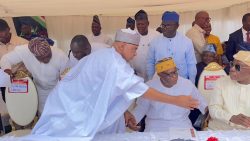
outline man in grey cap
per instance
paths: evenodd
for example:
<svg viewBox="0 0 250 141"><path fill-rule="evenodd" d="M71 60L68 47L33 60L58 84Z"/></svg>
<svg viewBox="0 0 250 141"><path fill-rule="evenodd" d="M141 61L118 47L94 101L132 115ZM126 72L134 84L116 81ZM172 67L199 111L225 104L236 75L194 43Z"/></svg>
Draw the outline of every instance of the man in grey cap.
<svg viewBox="0 0 250 141"><path fill-rule="evenodd" d="M133 99L141 96L152 100L156 100L161 102L174 104L185 108L192 109L198 106L198 102L189 96L171 96L160 92L147 86L140 77L136 76L133 71L128 62L130 60L136 55L136 51L141 37L134 31L130 29L122 29L117 31L113 48L107 48L93 53L80 60L78 64L61 80L48 98L44 110L40 119L34 128L31 134L50 136L79 137L91 139L98 133L100 133L114 124L117 120L121 118ZM128 117L126 122L135 122ZM110 131L104 133L114 133L114 130ZM127 114L124 116L132 116Z"/></svg>

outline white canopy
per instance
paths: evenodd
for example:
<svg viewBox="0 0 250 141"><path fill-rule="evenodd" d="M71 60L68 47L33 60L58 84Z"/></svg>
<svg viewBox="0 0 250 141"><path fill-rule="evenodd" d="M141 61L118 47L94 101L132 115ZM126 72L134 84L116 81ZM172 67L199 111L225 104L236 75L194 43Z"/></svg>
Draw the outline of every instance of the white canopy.
<svg viewBox="0 0 250 141"><path fill-rule="evenodd" d="M87 16L96 14L106 16L123 16L134 15L138 10L143 9L149 13L155 15L162 14L162 11L170 10L175 11L181 12L201 10L212 10L219 9L246 2L250 0L0 0L0 13L1 17L27 16L54 16L77 15L87 15Z"/></svg>

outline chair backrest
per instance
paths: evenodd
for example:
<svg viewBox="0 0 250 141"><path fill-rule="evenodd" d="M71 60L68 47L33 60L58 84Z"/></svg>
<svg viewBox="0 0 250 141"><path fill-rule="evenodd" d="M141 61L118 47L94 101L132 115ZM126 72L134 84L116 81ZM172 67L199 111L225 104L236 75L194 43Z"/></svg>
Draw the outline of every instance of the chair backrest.
<svg viewBox="0 0 250 141"><path fill-rule="evenodd" d="M8 112L12 120L17 124L23 126L25 126L32 122L36 114L38 106L38 98L36 88L33 82L29 77L25 77L25 78L18 79L14 79L12 82L11 87L6 88L6 104Z"/></svg>
<svg viewBox="0 0 250 141"><path fill-rule="evenodd" d="M210 98L211 93L214 88L215 83L218 78L222 77L227 75L223 69L220 65L214 62L213 62L209 64L208 65L203 71L200 76L198 84L198 89L203 96L204 96L209 104Z"/></svg>

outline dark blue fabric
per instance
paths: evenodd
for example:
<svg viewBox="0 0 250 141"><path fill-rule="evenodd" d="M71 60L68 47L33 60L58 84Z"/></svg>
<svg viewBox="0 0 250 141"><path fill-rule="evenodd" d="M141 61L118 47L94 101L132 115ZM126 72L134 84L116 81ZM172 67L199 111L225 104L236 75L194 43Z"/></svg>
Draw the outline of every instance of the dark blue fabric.
<svg viewBox="0 0 250 141"><path fill-rule="evenodd" d="M243 43L243 35L241 27L240 29L234 32L229 35L229 38L226 50L226 55L229 61L233 61L233 55L237 53L237 49L239 46L239 45Z"/></svg>
<svg viewBox="0 0 250 141"><path fill-rule="evenodd" d="M167 11L163 13L165 14L162 15L162 21L165 22L170 21L174 21L178 23L179 23L179 15L175 12L171 12Z"/></svg>

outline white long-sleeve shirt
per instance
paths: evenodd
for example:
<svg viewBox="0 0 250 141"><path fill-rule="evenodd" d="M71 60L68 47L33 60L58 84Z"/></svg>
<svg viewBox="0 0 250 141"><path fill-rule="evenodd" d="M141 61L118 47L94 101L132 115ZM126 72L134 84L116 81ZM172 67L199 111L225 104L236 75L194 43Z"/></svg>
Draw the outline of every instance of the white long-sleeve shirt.
<svg viewBox="0 0 250 141"><path fill-rule="evenodd" d="M96 36L95 36L92 34L88 36L88 39L91 44L94 43L103 43L111 46L113 44L113 40L109 37L106 35L101 33L100 35Z"/></svg>
<svg viewBox="0 0 250 141"><path fill-rule="evenodd" d="M155 73L155 64L160 60L164 58L172 57L179 70L179 75L190 80L194 83L195 83L195 79L197 71L196 66L197 63L196 60L194 52L194 48L192 42L192 41L182 34L178 32L177 32L175 37L171 38L168 38L162 35L159 36L150 42L150 46L148 51L147 60L147 73L150 80L154 75Z"/></svg>
<svg viewBox="0 0 250 141"><path fill-rule="evenodd" d="M223 77L216 81L216 84L212 94L211 95L210 103L209 104L209 111L211 116L211 120L209 122L209 128L215 130L223 130L242 129L250 129L239 125L234 124L229 121L233 115L235 115L242 114L247 116L250 117L250 84L246 85L240 84L238 82L231 80L229 76L225 76L227 77Z"/></svg>
<svg viewBox="0 0 250 141"><path fill-rule="evenodd" d="M57 83L59 79L60 74L65 68L66 63L68 59L66 55L64 52L57 48L53 47L51 48L52 52L52 57L49 63L45 64L38 61L34 55L30 51L27 44L26 45L18 46L11 52L8 53L1 58L1 62L0 63L1 67L3 70L7 69L11 69L11 66L20 62L23 62L25 66L32 75L33 76L33 80L37 89L38 93L39 107L38 111L41 113L43 109L46 99L50 92L55 86Z"/></svg>
<svg viewBox="0 0 250 141"><path fill-rule="evenodd" d="M0 59L6 54L12 51L16 46L25 45L23 44L28 44L28 41L22 38L12 34L9 43L5 44L4 45L1 41L0 44ZM26 68L25 68L23 63L19 63L12 66L12 72L14 73L18 71L19 70L26 71Z"/></svg>
<svg viewBox="0 0 250 141"><path fill-rule="evenodd" d="M165 131L170 128L192 128L192 124L188 116L190 112L190 110L175 105L162 103L149 100L143 98L139 98L137 102L137 106L133 112L137 122L138 122L142 119L144 115L148 115L147 116L145 123L146 124L145 131L154 131L152 132L159 131ZM192 95L193 98L199 100L199 104L198 108L204 115L205 109L207 106L206 100L203 97L199 92L192 82L186 79L179 76L178 80L176 84L170 88L165 87L161 82L159 76L154 75L154 78L147 83L150 87L154 88L159 91L163 93L167 93L174 96L183 95Z"/></svg>

